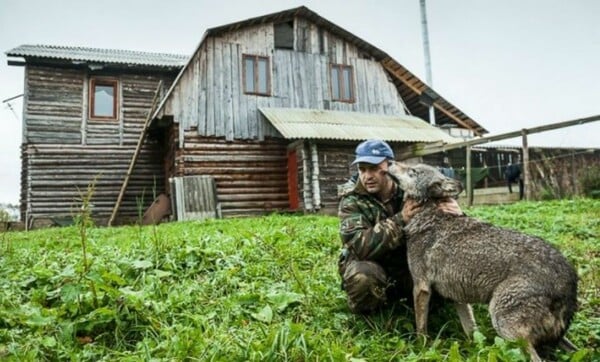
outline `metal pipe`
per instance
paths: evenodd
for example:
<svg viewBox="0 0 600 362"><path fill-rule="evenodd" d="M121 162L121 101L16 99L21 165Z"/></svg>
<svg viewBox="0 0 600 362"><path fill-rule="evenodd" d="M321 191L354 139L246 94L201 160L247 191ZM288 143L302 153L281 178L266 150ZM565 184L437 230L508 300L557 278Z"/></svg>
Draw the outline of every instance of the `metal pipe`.
<svg viewBox="0 0 600 362"><path fill-rule="evenodd" d="M428 31L427 19L426 10L426 0L420 0L421 18L422 32L425 64L426 76L426 81L429 87L433 87L432 75L431 64L431 59L429 46ZM429 118L430 124L435 125L435 110L432 104L429 108Z"/></svg>

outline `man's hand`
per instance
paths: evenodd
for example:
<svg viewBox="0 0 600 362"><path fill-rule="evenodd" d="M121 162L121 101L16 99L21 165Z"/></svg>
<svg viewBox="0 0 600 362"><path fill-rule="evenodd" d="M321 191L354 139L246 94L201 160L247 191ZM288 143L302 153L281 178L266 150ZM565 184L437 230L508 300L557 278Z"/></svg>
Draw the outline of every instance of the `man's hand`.
<svg viewBox="0 0 600 362"><path fill-rule="evenodd" d="M404 204L401 212L402 218L405 224L407 224L414 215L418 213L421 208L421 205L417 202L411 199L407 199Z"/></svg>
<svg viewBox="0 0 600 362"><path fill-rule="evenodd" d="M444 198L436 201L437 209L442 212L457 216L460 216L464 214L456 200L452 198ZM408 198L405 202L403 208L401 212L402 218L405 224L409 222L420 210L422 206L417 202Z"/></svg>
<svg viewBox="0 0 600 362"><path fill-rule="evenodd" d="M457 216L459 216L463 215L463 212L460 207L456 200L452 198L444 198L446 199L441 199L437 201L436 200L437 205L437 209L442 212Z"/></svg>

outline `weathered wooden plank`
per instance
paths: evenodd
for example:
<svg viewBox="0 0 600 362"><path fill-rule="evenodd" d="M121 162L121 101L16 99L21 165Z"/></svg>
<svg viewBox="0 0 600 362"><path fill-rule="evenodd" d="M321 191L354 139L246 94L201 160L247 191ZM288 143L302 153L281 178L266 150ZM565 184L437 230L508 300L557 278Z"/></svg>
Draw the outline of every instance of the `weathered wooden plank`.
<svg viewBox="0 0 600 362"><path fill-rule="evenodd" d="M229 163L238 162L272 162L270 161L284 162L287 158L283 155L259 154L230 154L226 155L220 154L214 154L210 155L206 154L200 155L187 155L183 156L184 162L223 162L225 161Z"/></svg>
<svg viewBox="0 0 600 362"><path fill-rule="evenodd" d="M214 74L215 86L213 90L215 97L215 106L214 110L215 114L214 123L215 121L215 136L222 137L225 135L225 123L224 108L226 107L224 91L224 71L225 63L223 60L223 43L221 39L217 39L214 43Z"/></svg>
<svg viewBox="0 0 600 362"><path fill-rule="evenodd" d="M228 214L224 210L231 209L241 209L241 211L248 209L260 209L264 212L277 209L288 209L289 205L288 201L277 201L273 200L263 201L235 201L237 202L230 201L222 202L219 197L219 202L221 202L221 207L223 210L223 214L226 215Z"/></svg>
<svg viewBox="0 0 600 362"><path fill-rule="evenodd" d="M214 67L215 59L215 41L213 38L209 38L206 45L207 51L207 102L205 118L206 116L206 130L204 135L209 136L215 136L215 108L219 106L216 103L215 90L218 89L215 79L215 65Z"/></svg>
<svg viewBox="0 0 600 362"><path fill-rule="evenodd" d="M248 139L248 128L245 122L244 123L245 118L241 117L240 110L240 101L242 90L242 71L243 67L241 66L242 56L239 45L229 43L231 54L230 62L231 66L231 116L233 125L231 139L237 138Z"/></svg>
<svg viewBox="0 0 600 362"><path fill-rule="evenodd" d="M222 83L221 90L222 107L220 107L223 126L223 130L226 140L231 141L234 139L234 134L235 130L234 127L233 114L232 82L234 81L232 75L232 61L237 63L237 59L233 59L232 54L232 43L223 43L221 50L222 69L221 70Z"/></svg>
<svg viewBox="0 0 600 362"><path fill-rule="evenodd" d="M257 193L231 194L226 194L220 193L218 197L219 201L224 202L241 202L248 201L263 202L272 201L279 202L287 206L287 205L283 200L287 199L287 190L282 193L276 193L277 189L268 189L264 188L261 193Z"/></svg>
<svg viewBox="0 0 600 362"><path fill-rule="evenodd" d="M190 128L198 128L199 99L200 97L201 71L200 54L196 54L193 61L194 73L193 81L192 86L192 96L190 100L189 99L190 105L190 122Z"/></svg>
<svg viewBox="0 0 600 362"><path fill-rule="evenodd" d="M197 98L198 105L196 109L197 113L195 114L197 131L198 135L206 133L206 120L207 96L207 92L211 91L207 87L207 56L206 47L204 44L199 51L200 52L198 60L199 71L198 78L198 100Z"/></svg>

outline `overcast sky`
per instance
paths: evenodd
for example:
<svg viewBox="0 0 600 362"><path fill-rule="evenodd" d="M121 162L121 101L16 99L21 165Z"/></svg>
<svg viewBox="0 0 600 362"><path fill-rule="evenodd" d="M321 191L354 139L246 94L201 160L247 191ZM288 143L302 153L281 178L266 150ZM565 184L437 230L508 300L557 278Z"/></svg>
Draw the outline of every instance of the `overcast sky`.
<svg viewBox="0 0 600 362"><path fill-rule="evenodd" d="M434 89L493 134L600 114L600 0L427 0L427 12ZM5 52L22 44L77 46L188 54L194 51L204 32L208 28L303 5L382 50L425 81L425 73L419 0L315 0L296 1L288 0L168 0L110 0L96 1L74 0L0 0L0 101L23 93L23 67L7 66ZM14 112L4 103L0 103L0 202L19 203L22 101L10 102ZM563 147L600 147L600 121L585 125L529 136L529 145ZM503 144L520 144L520 139L516 139Z"/></svg>

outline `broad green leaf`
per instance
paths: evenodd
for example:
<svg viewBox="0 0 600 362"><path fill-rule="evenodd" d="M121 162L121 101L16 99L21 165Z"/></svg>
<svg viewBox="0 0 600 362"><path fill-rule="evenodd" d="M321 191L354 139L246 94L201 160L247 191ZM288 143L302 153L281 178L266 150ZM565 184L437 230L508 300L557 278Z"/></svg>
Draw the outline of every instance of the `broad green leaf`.
<svg viewBox="0 0 600 362"><path fill-rule="evenodd" d="M475 330L473 333L473 339L477 346L481 348L485 345L486 338L479 330Z"/></svg>
<svg viewBox="0 0 600 362"><path fill-rule="evenodd" d="M138 269L147 269L152 267L153 265L154 264L150 261L146 260L137 260L132 263L133 268Z"/></svg>
<svg viewBox="0 0 600 362"><path fill-rule="evenodd" d="M32 314L27 317L27 319L26 323L31 326L47 326L53 324L55 321L55 317L51 316L47 316L47 317L41 315L39 310L35 310Z"/></svg>
<svg viewBox="0 0 600 362"><path fill-rule="evenodd" d="M155 275L159 278L165 278L173 275L173 273L168 271L164 271L159 269L156 269L153 271Z"/></svg>
<svg viewBox="0 0 600 362"><path fill-rule="evenodd" d="M66 304L72 303L77 301L79 297L83 292L83 287L79 284L64 284L60 290L60 297L62 301Z"/></svg>
<svg viewBox="0 0 600 362"><path fill-rule="evenodd" d="M46 347L51 348L56 346L57 342L55 338L51 336L47 336L43 338L42 339L42 345Z"/></svg>
<svg viewBox="0 0 600 362"><path fill-rule="evenodd" d="M115 273L111 272L104 272L103 274L102 272L102 277L105 281L109 281L114 283L118 285L118 286L122 286L127 284L127 281L119 275Z"/></svg>
<svg viewBox="0 0 600 362"><path fill-rule="evenodd" d="M252 313L251 316L255 319L257 320L268 324L271 323L273 317L273 313L271 307L267 305L263 308L257 313Z"/></svg>
<svg viewBox="0 0 600 362"><path fill-rule="evenodd" d="M303 300L303 295L297 293L289 292L283 292L279 293L275 293L267 295L268 300L273 304L276 310L280 313L284 311L288 306L299 303Z"/></svg>

